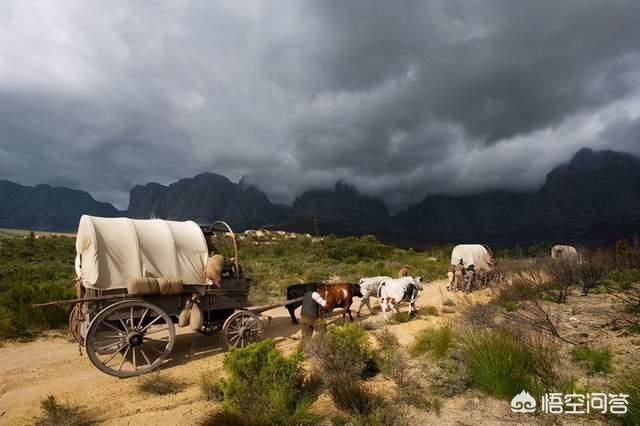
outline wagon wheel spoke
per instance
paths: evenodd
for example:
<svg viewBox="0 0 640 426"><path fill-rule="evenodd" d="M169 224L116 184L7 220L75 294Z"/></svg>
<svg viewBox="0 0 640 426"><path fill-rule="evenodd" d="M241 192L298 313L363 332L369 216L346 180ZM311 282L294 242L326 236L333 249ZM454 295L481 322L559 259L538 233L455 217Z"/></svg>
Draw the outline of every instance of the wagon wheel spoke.
<svg viewBox="0 0 640 426"><path fill-rule="evenodd" d="M127 345L127 348L125 352L122 357L117 369L120 372L123 366L130 349L131 349L131 347Z"/></svg>
<svg viewBox="0 0 640 426"><path fill-rule="evenodd" d="M139 331L141 333L145 333L143 332L147 329L156 322L163 317L159 316L156 316L152 321Z"/></svg>
<svg viewBox="0 0 640 426"><path fill-rule="evenodd" d="M153 331L147 332L143 335L147 336L160 332L169 330L169 328L168 326L161 329L158 329Z"/></svg>
<svg viewBox="0 0 640 426"><path fill-rule="evenodd" d="M149 344L148 347L155 352L162 355L164 353L153 346L154 345Z"/></svg>
<svg viewBox="0 0 640 426"><path fill-rule="evenodd" d="M109 358L105 361L102 363L106 366L109 362L114 359L117 354L120 353L125 346L124 343L122 346L118 347L116 351L111 354Z"/></svg>
<svg viewBox="0 0 640 426"><path fill-rule="evenodd" d="M117 310L116 312L116 316L117 314L118 319L122 325L124 329L125 332L128 332L129 329L128 328L125 322L124 322L120 316L120 314Z"/></svg>
<svg viewBox="0 0 640 426"><path fill-rule="evenodd" d="M136 348L134 347L132 347L132 361L133 369L136 370L137 370L136 357Z"/></svg>
<svg viewBox="0 0 640 426"><path fill-rule="evenodd" d="M106 349L112 348L113 346L124 343L122 339L119 340L106 346L100 347L95 349L96 352L100 352Z"/></svg>
<svg viewBox="0 0 640 426"><path fill-rule="evenodd" d="M141 317L136 328L137 329L139 329L143 324L144 320L146 316L149 311L149 308L146 308Z"/></svg>
<svg viewBox="0 0 640 426"><path fill-rule="evenodd" d="M107 322L104 322L103 324L108 327L116 331L117 333L122 334L122 332L123 330L117 328Z"/></svg>
<svg viewBox="0 0 640 426"><path fill-rule="evenodd" d="M147 365L151 365L152 364L149 359L148 357L142 348L141 346L140 351L144 358L147 364Z"/></svg>

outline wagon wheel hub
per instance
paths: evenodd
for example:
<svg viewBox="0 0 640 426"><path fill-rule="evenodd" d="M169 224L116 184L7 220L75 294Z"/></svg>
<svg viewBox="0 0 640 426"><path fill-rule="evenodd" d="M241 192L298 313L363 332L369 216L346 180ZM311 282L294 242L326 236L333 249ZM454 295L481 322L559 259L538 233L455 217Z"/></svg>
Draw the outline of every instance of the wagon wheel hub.
<svg viewBox="0 0 640 426"><path fill-rule="evenodd" d="M135 332L133 332L128 335L126 339L127 343L132 346L137 347L142 345L144 341L143 335L139 333Z"/></svg>

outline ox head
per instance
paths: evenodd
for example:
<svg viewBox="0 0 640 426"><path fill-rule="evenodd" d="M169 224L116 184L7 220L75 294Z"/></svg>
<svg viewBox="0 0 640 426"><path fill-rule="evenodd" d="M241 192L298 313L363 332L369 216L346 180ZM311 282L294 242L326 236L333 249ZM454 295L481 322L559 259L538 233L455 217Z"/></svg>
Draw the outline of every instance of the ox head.
<svg viewBox="0 0 640 426"><path fill-rule="evenodd" d="M423 277L418 276L414 278L413 282L417 289L421 291L422 289L423 291L422 278Z"/></svg>

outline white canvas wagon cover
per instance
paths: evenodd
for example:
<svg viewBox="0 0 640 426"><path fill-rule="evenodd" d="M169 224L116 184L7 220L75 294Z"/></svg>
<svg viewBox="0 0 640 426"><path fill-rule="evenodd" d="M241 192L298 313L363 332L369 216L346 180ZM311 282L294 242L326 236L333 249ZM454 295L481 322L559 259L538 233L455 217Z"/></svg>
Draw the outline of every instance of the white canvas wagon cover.
<svg viewBox="0 0 640 426"><path fill-rule="evenodd" d="M86 287L101 290L127 288L126 279L144 277L146 272L158 277L182 279L185 283L198 284L204 283L204 271L208 255L207 245L200 227L193 221L180 222L156 219L148 220L138 220L126 218L106 218L83 215L80 220L76 242L77 262L80 275Z"/></svg>
<svg viewBox="0 0 640 426"><path fill-rule="evenodd" d="M451 256L451 264L453 265L458 264L461 259L462 259L464 266L467 267L471 264L473 264L477 270L492 270L493 262L491 251L485 246L480 244L462 244L454 247Z"/></svg>

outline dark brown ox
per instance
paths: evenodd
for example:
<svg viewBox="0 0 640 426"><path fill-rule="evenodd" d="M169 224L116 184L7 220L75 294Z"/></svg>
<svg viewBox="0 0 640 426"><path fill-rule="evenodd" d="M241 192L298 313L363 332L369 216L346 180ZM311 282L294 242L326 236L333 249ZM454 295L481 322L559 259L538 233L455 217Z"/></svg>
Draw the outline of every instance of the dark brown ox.
<svg viewBox="0 0 640 426"><path fill-rule="evenodd" d="M322 284L318 286L316 290L326 302L326 306L321 310L325 312L329 312L336 308L343 308L342 319L342 323L346 323L346 315L348 314L351 321L354 321L350 309L353 301L353 297L362 297L360 291L358 284L342 283L336 284Z"/></svg>

